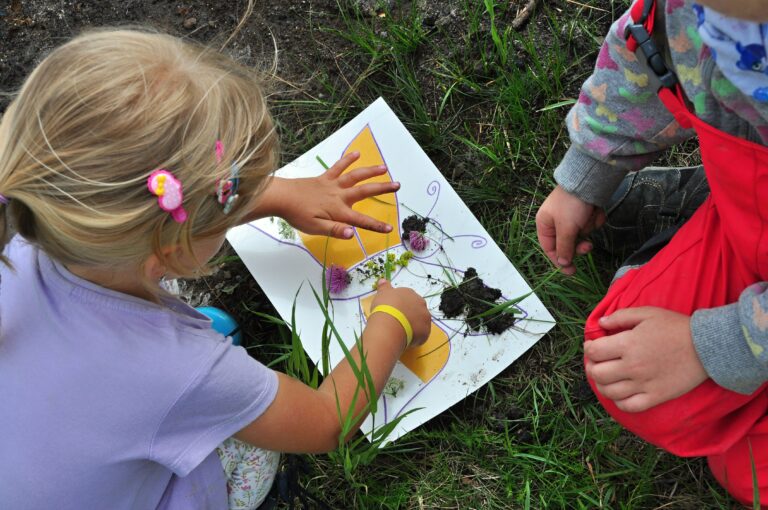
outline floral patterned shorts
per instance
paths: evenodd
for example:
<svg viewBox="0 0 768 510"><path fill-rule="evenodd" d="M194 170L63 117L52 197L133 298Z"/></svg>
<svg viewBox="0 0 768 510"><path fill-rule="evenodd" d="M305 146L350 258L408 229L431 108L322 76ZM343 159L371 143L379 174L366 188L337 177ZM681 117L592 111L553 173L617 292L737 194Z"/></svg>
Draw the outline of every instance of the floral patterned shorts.
<svg viewBox="0 0 768 510"><path fill-rule="evenodd" d="M254 510L264 501L275 479L280 457L280 453L257 448L234 438L229 438L216 448L217 453L222 463L228 482L229 510Z"/></svg>

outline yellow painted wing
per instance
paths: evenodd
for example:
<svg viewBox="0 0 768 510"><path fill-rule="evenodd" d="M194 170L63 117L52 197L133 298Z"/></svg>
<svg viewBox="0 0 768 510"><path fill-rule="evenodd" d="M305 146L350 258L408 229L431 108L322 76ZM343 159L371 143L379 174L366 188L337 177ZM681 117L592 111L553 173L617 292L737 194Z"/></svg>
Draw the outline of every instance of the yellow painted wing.
<svg viewBox="0 0 768 510"><path fill-rule="evenodd" d="M426 342L421 346L406 350L399 360L425 383L429 382L442 368L447 362L450 352L447 334L432 321L430 335ZM371 295L360 299L361 307L366 320L370 314L371 304L375 296Z"/></svg>

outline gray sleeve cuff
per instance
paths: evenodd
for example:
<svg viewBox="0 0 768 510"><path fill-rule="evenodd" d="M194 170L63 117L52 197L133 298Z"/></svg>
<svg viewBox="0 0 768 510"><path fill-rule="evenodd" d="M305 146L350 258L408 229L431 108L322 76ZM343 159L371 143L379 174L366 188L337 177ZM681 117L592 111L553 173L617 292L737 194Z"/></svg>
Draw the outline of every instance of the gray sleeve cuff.
<svg viewBox="0 0 768 510"><path fill-rule="evenodd" d="M737 302L723 307L698 310L693 315L691 321L691 331L695 349L707 373L718 385L735 392L743 394L751 394L768 379L768 369L754 357L743 335Z"/></svg>
<svg viewBox="0 0 768 510"><path fill-rule="evenodd" d="M581 151L576 146L571 146L555 171L554 176L557 183L566 191L586 202L600 207L604 207L626 174L626 170L600 161Z"/></svg>

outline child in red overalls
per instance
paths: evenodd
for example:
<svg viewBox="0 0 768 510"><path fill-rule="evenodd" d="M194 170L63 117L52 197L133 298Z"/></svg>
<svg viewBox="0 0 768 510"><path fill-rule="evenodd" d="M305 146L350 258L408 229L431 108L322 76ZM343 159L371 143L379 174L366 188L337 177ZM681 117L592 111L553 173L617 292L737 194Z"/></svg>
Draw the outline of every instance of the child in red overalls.
<svg viewBox="0 0 768 510"><path fill-rule="evenodd" d="M706 456L716 478L739 502L752 503L755 473L762 504L768 503L768 323L768 123L768 3L763 0L636 0L634 7L613 25L599 54L595 72L588 80L567 121L573 144L554 174L558 184L537 215L537 232L544 251L566 274L574 273L573 255L587 253L593 245L582 238L608 219L600 235L607 240L634 241L639 230L653 235L622 270L585 325L585 361L588 378L601 403L618 422L648 441L680 456ZM699 137L703 169L642 170L665 149L694 136Z"/></svg>

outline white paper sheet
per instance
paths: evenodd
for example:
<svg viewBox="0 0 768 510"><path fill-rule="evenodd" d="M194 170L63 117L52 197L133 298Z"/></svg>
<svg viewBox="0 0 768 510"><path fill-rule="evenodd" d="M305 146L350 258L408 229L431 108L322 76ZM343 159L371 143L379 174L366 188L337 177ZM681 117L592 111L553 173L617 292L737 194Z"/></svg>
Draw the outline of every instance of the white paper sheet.
<svg viewBox="0 0 768 510"><path fill-rule="evenodd" d="M433 333L431 347L410 360L410 368L399 361L380 401L377 415L367 418L362 428L365 433L414 409L418 409L402 419L389 439L394 440L445 410L482 386L517 359L554 325L554 320L537 297L531 294L519 303L521 317L512 328L499 335L470 331L463 319L446 319L439 309L440 293L451 280L460 281L464 270L474 266L487 286L501 289L503 298L514 299L530 293L531 289L383 100L378 99L350 122L297 160L278 171L277 175L288 178L315 176L324 172L320 159L330 165L339 160L346 151L363 144L371 154L361 153L361 163L382 160L388 165L389 178L402 184L398 192L359 206L363 211L396 210L391 218L378 218L390 222L398 230L403 219L415 213L431 219L427 229L428 247L392 276L393 285L412 287L426 298L433 315ZM284 320L290 322L295 299L297 327L306 352L316 364L321 360L321 334L325 320L310 287L322 293L323 260L328 261L328 244L324 253L278 219L266 218L231 230L228 239ZM383 240L368 241L358 232L357 241L363 255L358 264L349 266L352 283L342 293L332 296L334 324L350 347L366 322L360 302L374 293L371 280L361 281L363 275L353 269L390 253L398 257L410 247L407 240L394 239L397 243L383 252L374 250ZM329 352L332 366L344 357L341 348L332 340ZM372 137L373 142L352 146L351 142L365 136ZM388 237L383 244L393 243Z"/></svg>

